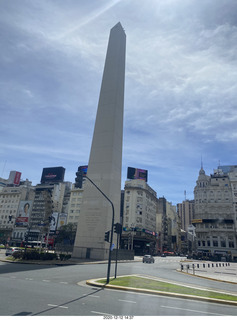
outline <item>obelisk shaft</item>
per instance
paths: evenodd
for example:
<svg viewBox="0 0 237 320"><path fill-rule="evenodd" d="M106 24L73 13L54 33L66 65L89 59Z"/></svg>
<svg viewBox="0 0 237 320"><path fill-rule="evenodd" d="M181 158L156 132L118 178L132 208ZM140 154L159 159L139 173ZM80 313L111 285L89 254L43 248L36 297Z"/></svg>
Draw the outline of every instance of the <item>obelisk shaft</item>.
<svg viewBox="0 0 237 320"><path fill-rule="evenodd" d="M114 205L115 211L115 223L120 221L120 205L121 183L122 150L123 132L124 89L125 73L125 64L126 36L120 22L111 29L104 69L95 125L89 160L87 175L103 192L110 199ZM81 207L73 253L73 257L83 258L104 259L108 257L109 245L104 239L105 232L111 230L112 210L111 205L90 182L86 181L83 194L83 198ZM116 245L116 237L114 237L114 242Z"/></svg>

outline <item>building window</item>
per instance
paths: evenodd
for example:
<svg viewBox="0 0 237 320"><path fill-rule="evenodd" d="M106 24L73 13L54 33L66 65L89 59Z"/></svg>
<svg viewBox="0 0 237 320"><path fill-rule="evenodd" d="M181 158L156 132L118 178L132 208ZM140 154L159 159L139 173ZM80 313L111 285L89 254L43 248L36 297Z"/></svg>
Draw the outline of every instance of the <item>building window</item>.
<svg viewBox="0 0 237 320"><path fill-rule="evenodd" d="M229 241L229 248L234 248L234 241Z"/></svg>
<svg viewBox="0 0 237 320"><path fill-rule="evenodd" d="M221 242L221 247L226 247L226 241L222 239Z"/></svg>
<svg viewBox="0 0 237 320"><path fill-rule="evenodd" d="M213 245L214 247L218 247L218 241L217 240L213 240Z"/></svg>

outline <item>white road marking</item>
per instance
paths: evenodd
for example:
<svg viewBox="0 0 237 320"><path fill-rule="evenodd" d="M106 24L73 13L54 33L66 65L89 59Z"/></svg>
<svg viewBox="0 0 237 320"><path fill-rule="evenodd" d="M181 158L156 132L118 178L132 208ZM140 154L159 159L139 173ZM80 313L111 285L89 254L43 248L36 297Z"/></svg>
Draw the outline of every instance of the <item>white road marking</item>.
<svg viewBox="0 0 237 320"><path fill-rule="evenodd" d="M124 300L119 299L119 301L123 302L132 303L136 303L134 304L138 303L134 301Z"/></svg>
<svg viewBox="0 0 237 320"><path fill-rule="evenodd" d="M41 280L44 282L50 282L50 280Z"/></svg>
<svg viewBox="0 0 237 320"><path fill-rule="evenodd" d="M61 308L68 309L68 307L58 305L48 304L48 306L52 307L56 307Z"/></svg>
<svg viewBox="0 0 237 320"><path fill-rule="evenodd" d="M25 280L34 280L31 278L25 278Z"/></svg>
<svg viewBox="0 0 237 320"><path fill-rule="evenodd" d="M62 284L68 284L68 282L59 282Z"/></svg>
<svg viewBox="0 0 237 320"><path fill-rule="evenodd" d="M179 310L188 311L199 313L210 314L215 315L219 315L219 316L223 314L220 314L214 313L199 311L200 310L187 309L175 307L163 306L161 306L159 307L166 308Z"/></svg>
<svg viewBox="0 0 237 320"><path fill-rule="evenodd" d="M100 296L90 295L88 295L88 297L99 298L100 298Z"/></svg>
<svg viewBox="0 0 237 320"><path fill-rule="evenodd" d="M93 311L90 312L93 313L102 315L115 316L112 314L104 313Z"/></svg>

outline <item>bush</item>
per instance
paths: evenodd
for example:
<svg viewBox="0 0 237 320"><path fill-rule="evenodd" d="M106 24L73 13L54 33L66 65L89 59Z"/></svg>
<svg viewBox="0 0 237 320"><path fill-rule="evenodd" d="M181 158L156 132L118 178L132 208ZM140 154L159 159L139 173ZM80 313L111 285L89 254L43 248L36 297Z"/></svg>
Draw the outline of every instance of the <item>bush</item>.
<svg viewBox="0 0 237 320"><path fill-rule="evenodd" d="M68 260L72 257L71 256L70 254L59 254L60 260L62 261L65 260L63 261Z"/></svg>
<svg viewBox="0 0 237 320"><path fill-rule="evenodd" d="M43 260L50 260L57 259L57 255L55 253L51 253L47 252L45 253L41 253L40 255L40 259Z"/></svg>
<svg viewBox="0 0 237 320"><path fill-rule="evenodd" d="M16 259L22 259L24 254L24 252L22 251L15 251L12 255L13 258Z"/></svg>
<svg viewBox="0 0 237 320"><path fill-rule="evenodd" d="M40 260L40 255L39 251L35 250L28 250L24 253L23 258L23 259L28 260Z"/></svg>

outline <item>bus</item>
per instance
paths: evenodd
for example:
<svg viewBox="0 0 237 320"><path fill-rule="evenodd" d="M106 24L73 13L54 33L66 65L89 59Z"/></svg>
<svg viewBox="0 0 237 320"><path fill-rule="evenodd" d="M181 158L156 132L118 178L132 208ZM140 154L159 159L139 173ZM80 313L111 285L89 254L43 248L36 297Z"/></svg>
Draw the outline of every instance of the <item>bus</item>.
<svg viewBox="0 0 237 320"><path fill-rule="evenodd" d="M21 243L21 247L25 247L26 246L28 248L44 248L46 247L46 243L43 241L28 241L26 242L24 241Z"/></svg>

